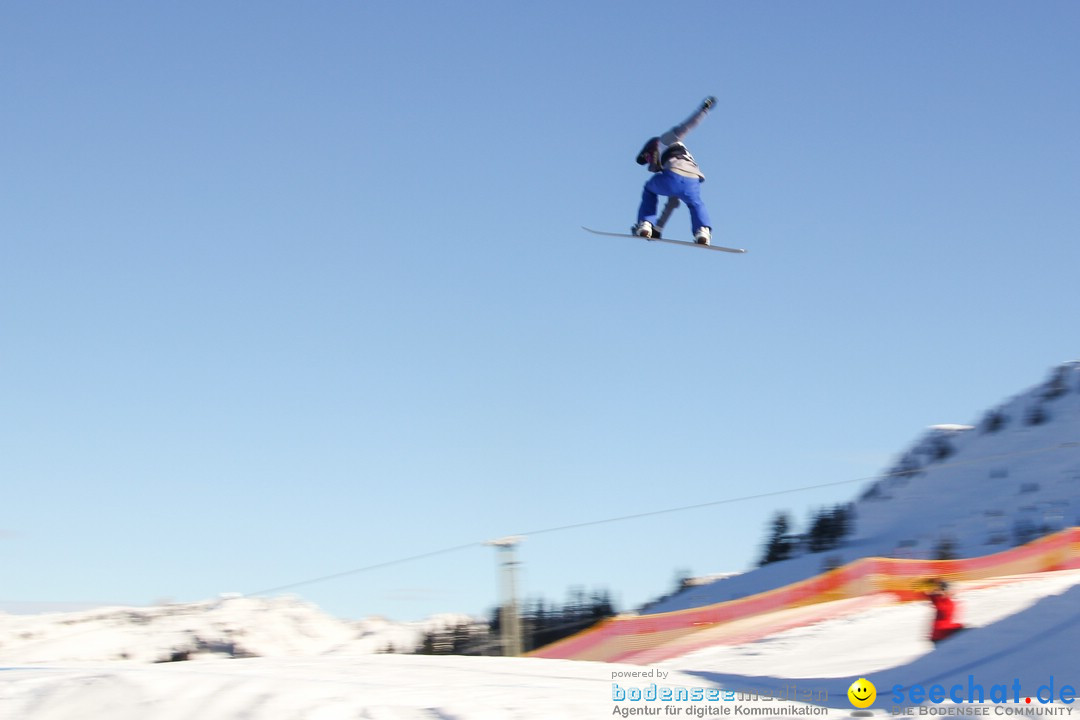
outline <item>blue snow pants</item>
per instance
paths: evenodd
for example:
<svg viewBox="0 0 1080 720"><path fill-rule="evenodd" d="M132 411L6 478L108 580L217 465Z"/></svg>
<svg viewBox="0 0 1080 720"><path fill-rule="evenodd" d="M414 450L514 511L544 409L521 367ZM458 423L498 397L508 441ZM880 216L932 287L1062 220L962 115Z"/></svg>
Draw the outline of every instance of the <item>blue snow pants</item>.
<svg viewBox="0 0 1080 720"><path fill-rule="evenodd" d="M700 196L700 179L683 176L669 170L664 170L654 175L645 185L638 213L638 222L646 221L655 224L657 217L658 195L676 197L685 202L690 212L693 232L703 226L712 228L709 216Z"/></svg>

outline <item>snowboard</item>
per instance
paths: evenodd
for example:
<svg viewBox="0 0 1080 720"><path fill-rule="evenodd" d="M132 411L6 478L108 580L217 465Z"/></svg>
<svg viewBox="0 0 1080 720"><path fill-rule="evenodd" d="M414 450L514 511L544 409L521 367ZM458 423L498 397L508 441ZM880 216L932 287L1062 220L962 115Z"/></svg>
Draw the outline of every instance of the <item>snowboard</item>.
<svg viewBox="0 0 1080 720"><path fill-rule="evenodd" d="M622 233L618 233L601 231L582 226L584 230L594 234L606 236L639 239L654 242L660 242L678 245L688 246L705 250L711 250L739 254L748 252L744 249L731 248L715 245L704 245L689 241L664 238L645 238L637 235Z"/></svg>

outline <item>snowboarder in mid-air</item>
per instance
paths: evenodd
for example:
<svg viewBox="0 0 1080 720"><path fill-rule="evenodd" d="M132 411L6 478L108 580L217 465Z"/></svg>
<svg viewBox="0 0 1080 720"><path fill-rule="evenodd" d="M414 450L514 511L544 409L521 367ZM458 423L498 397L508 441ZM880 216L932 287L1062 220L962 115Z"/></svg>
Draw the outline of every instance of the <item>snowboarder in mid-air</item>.
<svg viewBox="0 0 1080 720"><path fill-rule="evenodd" d="M682 141L689 132L699 124L716 102L716 97L707 97L698 110L683 123L672 128L661 136L651 138L642 149L637 158L638 164L649 166L649 170L655 173L645 185L638 213L638 221L633 228L634 234L646 238L660 238L659 230L681 200L690 211L695 243L708 246L711 241L711 222L700 195L700 185L704 180L704 175ZM657 219L658 195L670 197L661 221Z"/></svg>
<svg viewBox="0 0 1080 720"><path fill-rule="evenodd" d="M944 579L934 579L929 582L929 591L926 595L927 599L934 605L935 615L931 629L930 640L936 644L948 637L966 628L964 625L955 621L954 617L956 609L955 603L949 592L949 585Z"/></svg>

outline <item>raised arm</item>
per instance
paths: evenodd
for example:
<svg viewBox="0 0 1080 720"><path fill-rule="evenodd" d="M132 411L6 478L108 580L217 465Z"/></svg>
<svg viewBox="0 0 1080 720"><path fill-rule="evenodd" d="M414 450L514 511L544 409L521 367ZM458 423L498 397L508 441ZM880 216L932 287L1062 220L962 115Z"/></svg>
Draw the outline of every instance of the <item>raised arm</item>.
<svg viewBox="0 0 1080 720"><path fill-rule="evenodd" d="M709 96L704 101L697 111L681 124L677 125L659 137L661 143L666 146L669 146L677 142L681 142L684 137L702 121L709 111L716 103L716 97Z"/></svg>

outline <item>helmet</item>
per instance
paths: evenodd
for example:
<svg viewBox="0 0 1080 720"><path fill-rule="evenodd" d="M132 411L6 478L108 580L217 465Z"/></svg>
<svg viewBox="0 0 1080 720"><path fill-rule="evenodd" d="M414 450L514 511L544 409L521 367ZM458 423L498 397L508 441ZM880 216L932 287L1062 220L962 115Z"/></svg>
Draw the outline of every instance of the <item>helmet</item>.
<svg viewBox="0 0 1080 720"><path fill-rule="evenodd" d="M660 137L653 137L648 140L636 158L637 165L648 165L649 172L659 172L661 168L660 161Z"/></svg>

